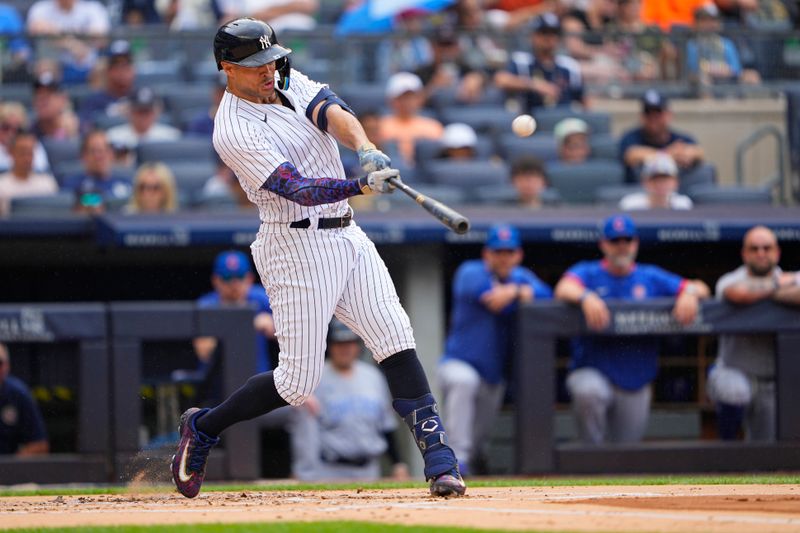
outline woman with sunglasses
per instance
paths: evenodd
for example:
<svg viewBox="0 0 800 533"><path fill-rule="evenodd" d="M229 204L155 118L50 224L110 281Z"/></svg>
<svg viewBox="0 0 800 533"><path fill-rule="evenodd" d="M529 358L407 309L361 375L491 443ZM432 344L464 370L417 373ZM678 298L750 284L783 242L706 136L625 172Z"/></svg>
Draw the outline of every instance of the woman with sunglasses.
<svg viewBox="0 0 800 533"><path fill-rule="evenodd" d="M125 212L131 214L158 214L174 212L177 208L177 194L174 176L168 167L162 163L144 163L139 168L134 178L134 191L129 203L125 208Z"/></svg>

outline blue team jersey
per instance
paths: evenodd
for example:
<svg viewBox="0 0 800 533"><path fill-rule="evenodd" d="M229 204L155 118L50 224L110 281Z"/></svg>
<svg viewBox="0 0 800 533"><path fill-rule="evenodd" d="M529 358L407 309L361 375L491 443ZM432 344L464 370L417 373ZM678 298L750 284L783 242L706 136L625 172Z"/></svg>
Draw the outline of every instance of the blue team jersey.
<svg viewBox="0 0 800 533"><path fill-rule="evenodd" d="M608 337L590 336L573 339L571 368L592 367L602 372L613 384L622 389L636 391L654 379L658 369L657 361L659 348L658 340L648 336L638 337ZM637 264L626 276L615 276L608 272L605 261L584 261L573 266L565 274L599 295L602 299L639 300L661 297L674 297L681 291L685 282L683 278L653 265Z"/></svg>
<svg viewBox="0 0 800 533"><path fill-rule="evenodd" d="M443 359L456 359L464 361L474 367L486 382L495 384L502 381L504 377L504 370L511 347L515 313L518 307L516 303L510 304L498 314L491 313L479 300L482 294L491 289L493 283L497 281L492 273L488 271L482 260L471 260L462 264L456 272L453 283L453 307L450 331L446 344ZM515 267L508 279L499 282L527 285L532 287L536 300L552 298L552 290L531 271L523 267Z"/></svg>
<svg viewBox="0 0 800 533"><path fill-rule="evenodd" d="M45 440L47 436L44 423L40 412L26 385L18 379L12 376L7 376L0 386L0 454L15 454L20 446L32 442Z"/></svg>
<svg viewBox="0 0 800 533"><path fill-rule="evenodd" d="M269 353L269 342L266 336L257 331L256 339L257 345L256 349L257 357L257 372L260 373L268 371L272 369ZM247 302L255 304L256 313L266 312L272 314L269 300L264 290L261 286L252 286L248 292L247 297ZM214 291L200 297L197 301L198 306L202 308L211 308L220 306L220 297L218 293Z"/></svg>

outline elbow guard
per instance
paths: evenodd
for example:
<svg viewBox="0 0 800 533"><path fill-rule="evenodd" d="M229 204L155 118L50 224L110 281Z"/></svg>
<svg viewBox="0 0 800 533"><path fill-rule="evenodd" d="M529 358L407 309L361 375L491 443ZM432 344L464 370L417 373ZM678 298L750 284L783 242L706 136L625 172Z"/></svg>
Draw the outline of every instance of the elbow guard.
<svg viewBox="0 0 800 533"><path fill-rule="evenodd" d="M309 104L306 110L306 117L313 122L313 111L321 101L322 103L317 115L316 124L319 129L327 132L328 123L327 116L327 110L332 105L337 104L343 109L351 114L356 115L353 111L341 98L328 88L322 88Z"/></svg>

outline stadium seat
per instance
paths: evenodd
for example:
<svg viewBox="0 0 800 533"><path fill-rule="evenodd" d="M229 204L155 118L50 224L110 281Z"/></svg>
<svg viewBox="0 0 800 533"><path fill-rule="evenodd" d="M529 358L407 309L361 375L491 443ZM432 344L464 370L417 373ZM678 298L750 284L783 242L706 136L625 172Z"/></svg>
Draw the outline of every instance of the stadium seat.
<svg viewBox="0 0 800 533"><path fill-rule="evenodd" d="M769 189L761 188L733 186L696 186L688 193L696 205L711 205L718 204L731 205L735 204L770 205L772 202L772 194Z"/></svg>
<svg viewBox="0 0 800 533"><path fill-rule="evenodd" d="M629 194L644 191L640 185L606 185L598 187L595 191L595 203L602 206L616 207L624 196Z"/></svg>
<svg viewBox="0 0 800 533"><path fill-rule="evenodd" d="M466 203L468 197L464 189L456 186L422 183L424 184L415 184L414 188L420 192L448 205L458 205ZM412 206L415 202L402 193L395 193L390 195L380 195L375 198L375 206L377 210L387 210Z"/></svg>
<svg viewBox="0 0 800 533"><path fill-rule="evenodd" d="M62 191L52 195L12 198L10 205L10 213L12 217L24 216L48 217L69 215L75 203L75 195L71 192Z"/></svg>
<svg viewBox="0 0 800 533"><path fill-rule="evenodd" d="M238 210L239 208L234 198L227 195L217 195L209 196L200 194L193 203L194 208L207 211L216 211L229 212Z"/></svg>
<svg viewBox="0 0 800 533"><path fill-rule="evenodd" d="M424 139L419 139L415 141L414 153L416 164L420 169L424 169L427 163L440 159L440 155L443 149L442 143L438 140ZM479 135L475 150L477 160L487 161L492 155L494 151L492 142L484 136Z"/></svg>
<svg viewBox="0 0 800 533"><path fill-rule="evenodd" d="M680 180L679 191L684 194L689 194L692 189L696 187L706 187L715 185L717 181L716 168L713 164L708 163L704 163L680 172Z"/></svg>
<svg viewBox="0 0 800 533"><path fill-rule="evenodd" d="M24 105L26 109L30 110L33 96L31 83L0 83L0 98L3 102L10 101L15 101Z"/></svg>
<svg viewBox="0 0 800 533"><path fill-rule="evenodd" d="M457 87L449 87L435 91L428 100L428 105L440 112L449 107L453 107L473 105L486 106L502 107L504 97L504 93L495 87L490 85L484 92L478 101L469 103L459 102L457 99Z"/></svg>
<svg viewBox="0 0 800 533"><path fill-rule="evenodd" d="M426 181L433 184L453 186L463 189L469 197L469 191L474 192L475 188L484 185L498 185L507 183L509 171L507 165L501 162L481 161L469 161L465 162L457 161L440 160L430 162L425 173Z"/></svg>
<svg viewBox="0 0 800 533"><path fill-rule="evenodd" d="M445 124L460 122L468 124L478 133L486 133L494 135L498 135L510 130L511 123L517 114L505 110L502 106L490 105L483 106L452 106L442 109L440 116L440 120Z"/></svg>
<svg viewBox="0 0 800 533"><path fill-rule="evenodd" d="M201 192L206 182L215 172L215 164L211 161L194 160L192 161L179 161L175 160L167 162L167 164L174 175L180 198L184 204L190 204L200 197Z"/></svg>
<svg viewBox="0 0 800 533"><path fill-rule="evenodd" d="M80 141L77 139L58 140L54 139L43 139L42 144L47 154L53 174L57 179L61 179L78 166L80 166Z"/></svg>
<svg viewBox="0 0 800 533"><path fill-rule="evenodd" d="M511 132L501 135L498 144L498 150L501 156L510 164L519 157L525 155L532 155L544 161L555 161L559 155L555 138L550 134L538 134L528 137L519 137Z"/></svg>
<svg viewBox="0 0 800 533"><path fill-rule="evenodd" d="M137 159L138 163L162 161L170 165L174 162L179 163L210 163L214 161L214 151L210 138L187 137L174 141L164 141L142 142L137 149Z"/></svg>
<svg viewBox="0 0 800 533"><path fill-rule="evenodd" d="M591 134L589 139L591 150L591 157L594 159L601 159L618 160L619 156L619 144L617 139L613 136L609 134Z"/></svg>
<svg viewBox="0 0 800 533"><path fill-rule="evenodd" d="M605 160L590 160L585 163L569 165L556 163L547 166L547 171L551 186L558 190L566 203L586 204L595 202L596 190L602 186L615 185L622 185L624 181L624 169L619 163Z"/></svg>
<svg viewBox="0 0 800 533"><path fill-rule="evenodd" d="M557 107L553 108L539 109L534 112L534 116L537 122L537 131L542 132L552 132L556 124L563 119L570 117L574 117L582 119L588 124L591 134L610 134L610 114L601 112L592 112L576 111L566 107Z"/></svg>
<svg viewBox="0 0 800 533"><path fill-rule="evenodd" d="M384 84L351 84L338 87L332 87L335 93L341 97L354 111L358 115L370 111L383 112L387 107Z"/></svg>
<svg viewBox="0 0 800 533"><path fill-rule="evenodd" d="M501 204L506 205L517 203L518 199L517 191L509 184L499 185L484 186L477 188L472 196L476 203L491 205ZM550 188L542 192L541 198L543 205L554 206L560 204L562 200L560 195L557 190Z"/></svg>

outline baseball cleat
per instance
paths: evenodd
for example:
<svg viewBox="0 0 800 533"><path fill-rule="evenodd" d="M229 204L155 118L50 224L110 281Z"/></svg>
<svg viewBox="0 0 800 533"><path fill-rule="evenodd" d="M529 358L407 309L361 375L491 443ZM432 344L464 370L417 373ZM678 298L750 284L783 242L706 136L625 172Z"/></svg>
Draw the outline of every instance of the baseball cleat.
<svg viewBox="0 0 800 533"><path fill-rule="evenodd" d="M457 467L445 473L431 479L430 488L431 495L443 497L462 496L466 493L466 485L461 476Z"/></svg>
<svg viewBox="0 0 800 533"><path fill-rule="evenodd" d="M173 457L171 466L172 476L178 491L187 498L193 498L199 493L205 474L205 469L210 449L219 442L219 438L212 438L198 431L195 426L195 420L210 409L190 408L181 415L179 428L180 440L177 451Z"/></svg>

